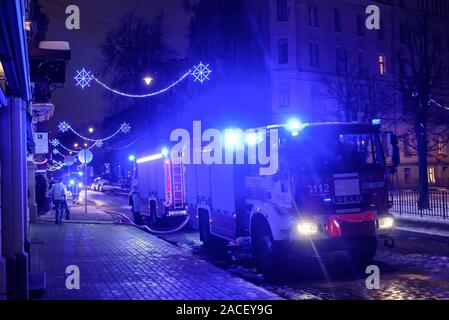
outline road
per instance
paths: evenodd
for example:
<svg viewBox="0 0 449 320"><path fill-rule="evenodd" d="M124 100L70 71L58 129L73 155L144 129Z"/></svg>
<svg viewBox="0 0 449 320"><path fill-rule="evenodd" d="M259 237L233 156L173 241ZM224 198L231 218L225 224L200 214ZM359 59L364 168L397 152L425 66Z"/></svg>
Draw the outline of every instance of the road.
<svg viewBox="0 0 449 320"><path fill-rule="evenodd" d="M186 228L182 231L174 234L163 235L159 237L231 273L260 286L287 299L383 299L392 300L415 299L449 299L449 242L445 238L418 233L396 230L393 235L396 242L395 248L386 248L379 242L379 248L373 263L380 268L380 290L367 290L365 283L367 275L354 269L344 253L338 253L318 258L311 258L307 261L302 260L290 265L285 279L276 283L268 283L263 278L253 267L249 255L245 250L231 251L225 256L219 257L212 257L204 252L198 237L198 232L192 228ZM127 197L106 195L98 192L90 192L89 197L99 209L118 211L125 213L129 212L128 201Z"/></svg>

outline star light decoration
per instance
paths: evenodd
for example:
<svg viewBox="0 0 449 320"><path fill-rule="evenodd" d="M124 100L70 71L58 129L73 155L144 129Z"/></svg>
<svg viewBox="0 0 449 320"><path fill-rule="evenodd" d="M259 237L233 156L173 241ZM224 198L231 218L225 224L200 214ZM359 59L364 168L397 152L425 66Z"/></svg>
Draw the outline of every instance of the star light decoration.
<svg viewBox="0 0 449 320"><path fill-rule="evenodd" d="M84 68L80 71L76 70L77 74L74 78L76 81L76 86L80 86L83 90L86 86L89 87L90 87L90 83L94 78L91 72L86 70Z"/></svg>
<svg viewBox="0 0 449 320"><path fill-rule="evenodd" d="M126 134L129 133L129 132L131 129L130 125L127 123L123 123L121 126L120 130L122 130L120 131Z"/></svg>
<svg viewBox="0 0 449 320"><path fill-rule="evenodd" d="M55 138L56 139L53 139L50 141L52 146L55 147L57 147L59 144L59 140Z"/></svg>
<svg viewBox="0 0 449 320"><path fill-rule="evenodd" d="M61 132L63 132L63 133L68 131L69 129L70 131L70 125L66 122L64 121L60 123L58 127Z"/></svg>
<svg viewBox="0 0 449 320"><path fill-rule="evenodd" d="M193 69L192 76L194 77L194 81L199 81L202 85L206 80L210 80L209 76L211 72L213 71L209 69L209 64L205 65L201 62L200 63L198 66L194 66L194 71Z"/></svg>

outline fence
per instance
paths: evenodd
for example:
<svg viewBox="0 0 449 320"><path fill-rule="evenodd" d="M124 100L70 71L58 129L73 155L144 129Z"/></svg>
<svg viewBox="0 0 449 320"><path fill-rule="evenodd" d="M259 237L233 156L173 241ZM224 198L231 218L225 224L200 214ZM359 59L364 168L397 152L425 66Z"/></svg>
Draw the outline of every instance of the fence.
<svg viewBox="0 0 449 320"><path fill-rule="evenodd" d="M443 219L449 219L449 190L435 190L433 189L429 190L429 209L419 209L418 206L419 192L414 190L406 189L398 190L392 191L393 203L392 211L396 212L401 215L401 214L414 215L422 217L431 217Z"/></svg>

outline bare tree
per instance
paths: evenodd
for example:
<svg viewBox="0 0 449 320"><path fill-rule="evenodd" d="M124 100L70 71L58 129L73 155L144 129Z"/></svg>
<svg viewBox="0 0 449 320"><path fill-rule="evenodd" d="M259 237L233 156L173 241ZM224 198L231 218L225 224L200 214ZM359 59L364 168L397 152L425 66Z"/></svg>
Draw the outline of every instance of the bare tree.
<svg viewBox="0 0 449 320"><path fill-rule="evenodd" d="M403 49L399 53L399 77L400 89L406 102L403 112L403 120L408 121L412 124L414 133L416 140L416 145L419 161L419 189L420 193L419 198L418 205L421 210L429 207L428 162L429 140L428 142L429 124L434 125L438 123L439 114L444 110L433 105L434 100L433 96L442 83L447 70L443 62L443 57L440 48L440 39L438 34L431 24L427 15L424 15L414 26L410 26L407 30L407 36Z"/></svg>
<svg viewBox="0 0 449 320"><path fill-rule="evenodd" d="M335 77L330 77L323 79L327 87L329 98L335 100L339 106L338 113L342 112L345 121L349 122L358 120L358 113L360 110L360 100L362 96L362 78L359 71L359 68L348 55L346 51L342 53L341 61L338 61L339 65Z"/></svg>
<svg viewBox="0 0 449 320"><path fill-rule="evenodd" d="M164 26L164 16L163 11L150 21L131 12L123 16L119 24L107 34L102 46L103 64L101 77L107 79L111 86L121 91L139 94L147 93L150 88L143 83L143 78L149 74L155 79L150 90L156 90L171 82L177 74L175 70L176 66L170 59L172 52L169 48L166 40L167 32ZM145 126L151 125L148 121L154 120L158 105L168 97L152 97L151 101L140 99L134 99L107 92L105 96L110 115L121 117L134 118L135 122L140 123Z"/></svg>

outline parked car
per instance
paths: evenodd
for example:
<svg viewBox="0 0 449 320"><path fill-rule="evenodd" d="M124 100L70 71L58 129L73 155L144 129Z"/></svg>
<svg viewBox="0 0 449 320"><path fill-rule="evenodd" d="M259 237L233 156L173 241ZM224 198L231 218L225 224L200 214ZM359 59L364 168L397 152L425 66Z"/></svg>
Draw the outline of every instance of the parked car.
<svg viewBox="0 0 449 320"><path fill-rule="evenodd" d="M109 183L109 181L105 179L100 179L96 184L94 190L98 191L102 191L102 188L104 184Z"/></svg>
<svg viewBox="0 0 449 320"><path fill-rule="evenodd" d="M104 183L100 188L100 190L98 191L105 192L114 193L115 191L121 189L116 185L108 183Z"/></svg>

